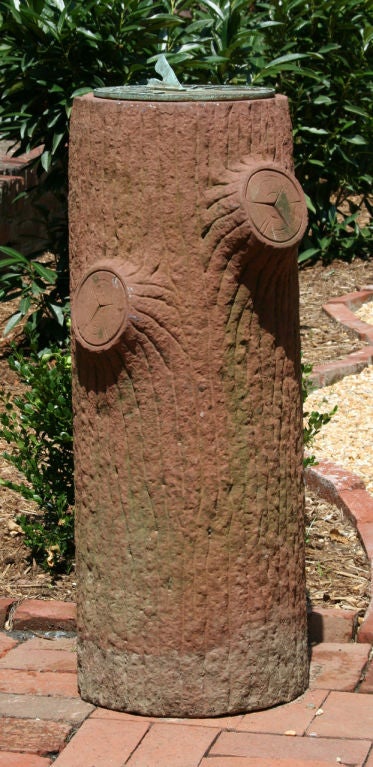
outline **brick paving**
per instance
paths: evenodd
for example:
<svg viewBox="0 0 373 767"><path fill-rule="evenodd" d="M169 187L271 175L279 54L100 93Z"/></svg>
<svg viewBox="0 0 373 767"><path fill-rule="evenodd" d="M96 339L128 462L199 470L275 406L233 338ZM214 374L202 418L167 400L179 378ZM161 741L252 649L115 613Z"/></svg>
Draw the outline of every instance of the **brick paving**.
<svg viewBox="0 0 373 767"><path fill-rule="evenodd" d="M263 711L209 719L162 719L106 710L81 700L77 692L76 667L76 639L58 632L35 636L30 632L2 632L0 638L0 767L46 767L53 764L57 767L330 767L339 764L351 767L373 767L373 653L371 643L323 642L312 647L310 686L306 693L293 702ZM46 602L44 608L55 614L59 604Z"/></svg>

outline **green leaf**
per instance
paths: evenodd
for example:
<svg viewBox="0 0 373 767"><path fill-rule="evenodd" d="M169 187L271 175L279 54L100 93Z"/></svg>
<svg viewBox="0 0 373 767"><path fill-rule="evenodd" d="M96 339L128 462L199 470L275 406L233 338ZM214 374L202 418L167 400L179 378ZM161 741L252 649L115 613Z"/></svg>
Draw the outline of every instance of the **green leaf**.
<svg viewBox="0 0 373 767"><path fill-rule="evenodd" d="M362 35L364 46L364 52L366 52L369 46L373 39L373 26L369 25L363 30Z"/></svg>
<svg viewBox="0 0 373 767"><path fill-rule="evenodd" d="M349 104L345 104L344 107L345 110L363 117L369 119L370 119L370 116L367 111L358 106Z"/></svg>
<svg viewBox="0 0 373 767"><path fill-rule="evenodd" d="M360 135L356 135L350 138L346 137L345 138L345 139L348 143L356 145L365 145L368 143L364 137Z"/></svg>
<svg viewBox="0 0 373 767"><path fill-rule="evenodd" d="M317 105L321 104L330 105L334 102L332 100L330 97L326 96L319 96L314 99L313 103Z"/></svg>
<svg viewBox="0 0 373 767"><path fill-rule="evenodd" d="M44 291L43 290L43 286L34 281L32 281L31 286L31 291L32 295L36 298L41 295Z"/></svg>
<svg viewBox="0 0 373 767"><path fill-rule="evenodd" d="M4 336L7 336L23 316L23 315L22 311L18 311L11 316L5 326L3 333Z"/></svg>
<svg viewBox="0 0 373 767"><path fill-rule="evenodd" d="M220 19L224 20L224 14L221 8L212 0L203 0L203 3L201 3L202 6L206 6L210 8Z"/></svg>
<svg viewBox="0 0 373 767"><path fill-rule="evenodd" d="M84 36L95 42L101 41L101 37L99 33L82 27L78 27L76 31L80 33Z"/></svg>
<svg viewBox="0 0 373 767"><path fill-rule="evenodd" d="M310 248L298 254L298 264L304 263L304 262L308 260L314 256L319 254L321 249L317 248Z"/></svg>
<svg viewBox="0 0 373 767"><path fill-rule="evenodd" d="M26 315L31 305L31 298L28 296L24 296L21 300L19 304L19 310L22 315L22 316Z"/></svg>
<svg viewBox="0 0 373 767"><path fill-rule="evenodd" d="M41 164L44 170L47 172L50 170L52 157L51 156L51 152L49 151L44 151L41 156L40 161L41 159Z"/></svg>
<svg viewBox="0 0 373 767"><path fill-rule="evenodd" d="M9 256L9 259L0 259L0 263L2 267L8 265L19 263L28 264L27 258L17 251L9 247L5 246L0 246L0 252L2 252Z"/></svg>
<svg viewBox="0 0 373 767"><path fill-rule="evenodd" d="M56 318L59 325L63 327L64 321L64 313L61 307L55 304L50 303L50 308L52 312Z"/></svg>
<svg viewBox="0 0 373 767"><path fill-rule="evenodd" d="M63 138L65 138L65 133L54 133L53 135L52 148L52 154L54 154L57 148L60 144Z"/></svg>
<svg viewBox="0 0 373 767"><path fill-rule="evenodd" d="M318 49L318 53L322 54L337 50L341 48L341 45L337 43L330 43L328 44L323 46Z"/></svg>
<svg viewBox="0 0 373 767"><path fill-rule="evenodd" d="M84 95L88 93L92 92L92 88L88 87L82 87L72 91L74 92L70 95L72 99L76 97Z"/></svg>
<svg viewBox="0 0 373 767"><path fill-rule="evenodd" d="M302 126L299 131L306 132L316 135L328 135L328 131L324 129L320 128L313 127L307 126Z"/></svg>
<svg viewBox="0 0 373 767"><path fill-rule="evenodd" d="M290 53L276 58L268 63L264 68L267 69L277 66L280 64L284 64L290 62L294 62L299 60L303 58L307 58L309 54L295 53Z"/></svg>
<svg viewBox="0 0 373 767"><path fill-rule="evenodd" d="M309 195L305 194L307 209L316 214L316 209Z"/></svg>
<svg viewBox="0 0 373 767"><path fill-rule="evenodd" d="M35 272L49 283L52 284L56 283L57 276L56 272L53 270L44 266L44 265L37 261L32 261L32 267Z"/></svg>

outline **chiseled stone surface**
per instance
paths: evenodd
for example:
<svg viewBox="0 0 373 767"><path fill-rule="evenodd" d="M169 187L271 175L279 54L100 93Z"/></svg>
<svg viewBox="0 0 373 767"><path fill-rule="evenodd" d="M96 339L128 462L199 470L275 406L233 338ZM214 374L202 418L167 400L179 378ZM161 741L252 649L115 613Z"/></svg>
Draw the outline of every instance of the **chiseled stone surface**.
<svg viewBox="0 0 373 767"><path fill-rule="evenodd" d="M99 705L148 715L197 717L243 712L293 699L305 690L308 680L307 627L305 598L300 363L296 244L306 225L306 207L292 172L292 140L287 99L283 96L250 102L166 103L106 101L89 96L74 101L70 149L70 240L73 323L77 564L79 572L78 615L79 685L83 698Z"/></svg>

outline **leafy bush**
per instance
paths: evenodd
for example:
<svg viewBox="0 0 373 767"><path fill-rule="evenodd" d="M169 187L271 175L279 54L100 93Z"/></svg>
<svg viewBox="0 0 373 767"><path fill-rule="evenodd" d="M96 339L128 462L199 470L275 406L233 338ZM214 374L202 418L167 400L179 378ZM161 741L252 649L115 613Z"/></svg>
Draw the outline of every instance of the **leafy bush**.
<svg viewBox="0 0 373 767"><path fill-rule="evenodd" d="M104 0L81 3L69 0L0 0L0 82L2 134L18 143L20 153L42 144L41 168L50 172L44 182L52 183L66 202L68 126L73 96L99 86L142 81L151 74L156 55L165 51L180 80L207 82L242 82L273 85L289 97L294 127L296 170L309 199L310 230L301 259L318 258L328 261L337 255L348 259L369 253L371 229L358 223L360 210L372 212L369 194L372 178L369 172L372 141L372 70L370 53L373 36L373 10L368 0L274 0L249 4L244 0L160 0Z"/></svg>
<svg viewBox="0 0 373 767"><path fill-rule="evenodd" d="M74 526L73 507L74 501L71 391L71 359L67 350L57 348L39 357L34 351L29 357L18 351L11 356L10 365L26 388L24 394L13 396L7 392L0 393L1 408L0 415L0 437L6 441L11 448L10 452L6 451L2 455L24 476L24 481L0 480L0 484L19 493L26 499L34 501L40 508L41 514L34 517L23 515L17 520L25 533L25 541L36 561L52 571L69 570L74 556Z"/></svg>
<svg viewBox="0 0 373 767"><path fill-rule="evenodd" d="M95 87L128 82L154 68L146 62L149 56L156 51L165 30L183 24L176 14L164 12L167 3L154 3L150 0L89 0L83 3L72 0L11 0L0 0L2 42L0 53L0 86L2 110L2 134L19 142L19 151L24 152L36 146L45 146L40 163L44 170L63 171L63 181L66 187L68 123L73 97Z"/></svg>
<svg viewBox="0 0 373 767"><path fill-rule="evenodd" d="M296 172L310 201L310 231L300 261L318 257L327 262L337 256L350 260L356 255L370 255L372 228L358 223L359 213L364 210L372 213L370 194L372 182L371 168L373 129L371 108L372 94L372 70L371 47L373 36L373 5L365 0L313 0L309 3L298 0L274 0L263 4L274 24L266 30L267 56L277 52L298 57L295 68L285 62L276 76L276 86L289 97L294 129Z"/></svg>
<svg viewBox="0 0 373 767"><path fill-rule="evenodd" d="M192 58L195 79L270 85L288 96L294 129L294 156L297 175L307 195L310 215L310 227L299 262L320 258L326 263L337 257L350 260L357 255L365 257L371 253L372 227L369 221L372 213L371 190L372 181L371 168L373 129L371 106L373 92L371 50L373 35L373 6L366 0L321 0L276 0L252 3L248 14L247 3L240 0L213 2L204 0L192 14L196 20L195 39L202 33L201 45ZM185 37L192 34L195 26L191 25L185 29Z"/></svg>
<svg viewBox="0 0 373 767"><path fill-rule="evenodd" d="M32 337L34 342L38 344L39 348L58 341L62 344L65 340L68 332L69 318L69 303L66 297L67 287L64 282L66 275L61 275L60 269L54 262L42 263L36 259L31 260L11 248L0 246L0 254L4 255L0 262L2 270L0 274L0 301L5 302L19 300L17 310L10 317L3 331L5 336L9 334L18 323L22 323L23 332Z"/></svg>
<svg viewBox="0 0 373 767"><path fill-rule="evenodd" d="M319 433L323 426L329 422L337 410L337 405L332 410L327 413L322 413L318 411L304 411L303 415L305 422L303 430L303 441L305 449L310 448L315 437ZM302 377L302 397L303 405L313 388L311 380L311 375L313 367L310 363L301 363ZM317 464L316 457L312 454L306 453L303 463L305 468L308 466Z"/></svg>
<svg viewBox="0 0 373 767"><path fill-rule="evenodd" d="M167 3L154 3L150 0L88 0L84 2L57 0L0 0L0 114L2 138L11 141L16 147L16 154L27 152L33 148L43 146L43 152L35 162L39 176L39 184L33 195L51 193L58 199L60 212L58 220L40 211L40 215L47 223L51 250L56 254L57 278L55 286L63 305L67 303L68 293L67 225L68 151L69 120L74 96L90 91L94 87L121 83L150 73L154 66L146 61L157 50L164 32L184 24L179 16L166 11ZM18 266L20 275L22 263L13 264L13 273Z"/></svg>

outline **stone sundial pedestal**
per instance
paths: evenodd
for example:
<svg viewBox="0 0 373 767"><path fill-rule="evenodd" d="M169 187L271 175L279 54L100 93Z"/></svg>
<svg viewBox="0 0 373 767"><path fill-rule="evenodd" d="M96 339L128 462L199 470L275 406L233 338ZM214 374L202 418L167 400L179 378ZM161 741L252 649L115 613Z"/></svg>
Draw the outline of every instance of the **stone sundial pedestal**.
<svg viewBox="0 0 373 767"><path fill-rule="evenodd" d="M165 89L157 87L102 90L75 100L71 123L70 164L70 234L73 343L79 684L82 697L104 707L156 716L201 717L255 710L291 700L303 692L308 684L307 638L304 559L301 390L296 247L305 231L307 218L303 193L293 174L291 129L287 100L268 91L247 88Z"/></svg>

